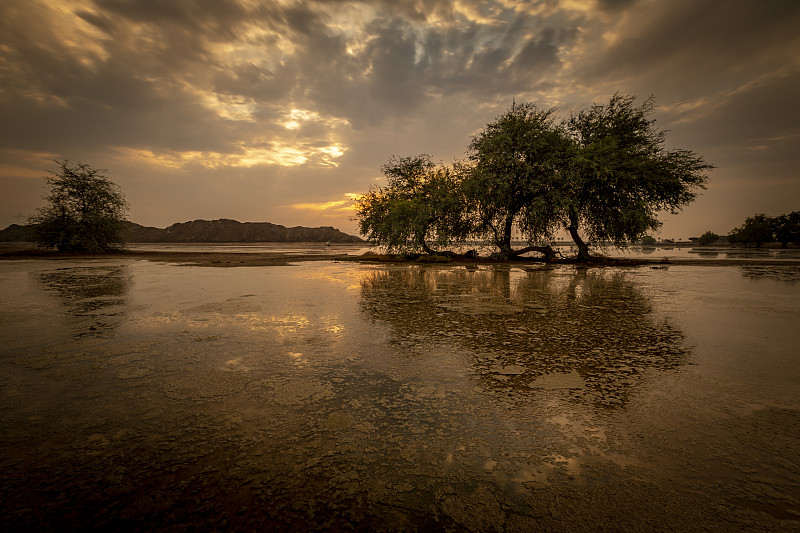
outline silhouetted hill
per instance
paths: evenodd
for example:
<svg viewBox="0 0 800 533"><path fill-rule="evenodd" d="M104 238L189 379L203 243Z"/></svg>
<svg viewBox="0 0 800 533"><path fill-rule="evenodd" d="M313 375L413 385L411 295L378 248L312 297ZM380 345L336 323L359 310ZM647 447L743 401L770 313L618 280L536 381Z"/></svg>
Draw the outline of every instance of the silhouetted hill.
<svg viewBox="0 0 800 533"><path fill-rule="evenodd" d="M229 219L209 220L198 220L174 224L164 229L144 226L131 222L126 223L128 230L128 243L178 243L182 242L201 243L246 242L312 242L355 243L364 242L358 237L346 234L332 227L323 227L311 228L299 226L295 227L287 227L266 222L247 222L243 223ZM0 242L35 242L35 226L13 224L0 232Z"/></svg>
<svg viewBox="0 0 800 533"><path fill-rule="evenodd" d="M35 240L36 225L27 225L11 224L11 225L0 231L0 242L34 242Z"/></svg>
<svg viewBox="0 0 800 533"><path fill-rule="evenodd" d="M232 242L335 242L339 243L354 242L363 242L360 238L346 234L332 227L321 227L311 228L299 226L288 228L284 226L265 222L240 222L229 219L197 220L174 224L164 229L143 226L129 222L129 242L205 242L209 243Z"/></svg>

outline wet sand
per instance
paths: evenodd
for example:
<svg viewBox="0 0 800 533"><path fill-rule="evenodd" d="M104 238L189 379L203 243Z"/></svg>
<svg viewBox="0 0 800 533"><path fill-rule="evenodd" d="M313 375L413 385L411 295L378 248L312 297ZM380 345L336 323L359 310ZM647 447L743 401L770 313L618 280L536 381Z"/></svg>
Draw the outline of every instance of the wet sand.
<svg viewBox="0 0 800 533"><path fill-rule="evenodd" d="M252 261L277 261L266 268L189 268L185 265L238 266L241 254L139 254L127 256L0 261L0 527L4 530L350 530L369 531L796 530L800 524L800 390L795 331L800 315L798 267L786 263L727 266L671 264L668 271L641 266L587 269L570 265L506 264L445 265L365 263L269 254Z"/></svg>

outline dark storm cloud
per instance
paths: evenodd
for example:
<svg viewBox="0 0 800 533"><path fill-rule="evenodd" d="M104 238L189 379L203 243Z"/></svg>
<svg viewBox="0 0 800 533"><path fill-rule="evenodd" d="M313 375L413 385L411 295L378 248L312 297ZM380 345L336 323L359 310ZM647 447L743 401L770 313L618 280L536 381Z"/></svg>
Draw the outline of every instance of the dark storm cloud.
<svg viewBox="0 0 800 533"><path fill-rule="evenodd" d="M191 42L203 42L208 39L225 40L235 38L238 25L250 16L250 12L234 0L172 0L167 2L159 0L95 0L94 6L106 15L106 20L123 18L130 22L145 23L160 27L169 27L178 30L180 35L191 38ZM92 16L83 11L78 14L84 17Z"/></svg>
<svg viewBox="0 0 800 533"><path fill-rule="evenodd" d="M714 0L684 0L637 6L629 19L618 29L620 36L617 42L600 56L592 56L593 66L587 64L584 74L591 80L604 80L634 76L644 76L656 92L663 87L672 90L682 85L695 90L699 84L712 89L725 86L731 80L745 73L752 61L763 62L780 61L784 58L770 54L772 50L786 50L787 43L798 41L797 29L800 25L800 3L795 1L743 2L720 3Z"/></svg>
<svg viewBox="0 0 800 533"><path fill-rule="evenodd" d="M800 108L794 104L800 82L800 71L764 81L741 90L715 105L709 105L704 119L691 121L692 126L682 133L680 141L688 146L703 146L707 156L722 159L723 163L741 170L736 173L724 173L714 178L718 183L723 184L731 180L749 179L756 183L762 180L772 181L780 179L800 184L797 174L797 148L800 143Z"/></svg>
<svg viewBox="0 0 800 533"><path fill-rule="evenodd" d="M329 27L330 15L319 11L317 2L297 2L288 7L267 3L248 9L233 0L211 1L96 0L90 9L78 9L75 14L104 34L96 43L95 57L78 57L45 31L46 22L37 27L33 13L6 38L18 64L36 67L9 77L21 96L34 87L41 93L66 104L67 109L40 111L40 103L20 107L16 100L8 116L27 119L29 126L2 140L22 146L45 125L37 120L57 123L53 133L73 122L81 122L81 131L96 143L154 145L173 150L231 150L225 138L231 129L190 90L192 85L214 90L224 104L239 98L252 99L254 105L271 106L302 105L344 118L357 127L410 117L430 95L462 90L476 95L515 94L532 89L548 70L558 67L559 36L570 32L534 28L533 19L522 15L496 24L468 23L440 28L426 26L430 16L452 21L455 17L451 2L395 2L365 28L368 44L356 54L347 54L345 38ZM249 61L223 65L211 50L214 44L240 41L250 25L273 30L277 37L262 36L255 44L270 53L278 37L292 41L291 55L270 68ZM31 30L45 37L30 40ZM533 39L525 36L530 32L539 32ZM165 123L170 134L165 140Z"/></svg>
<svg viewBox="0 0 800 533"><path fill-rule="evenodd" d="M465 92L480 97L500 94L509 100L513 95L532 90L547 73L559 67L558 48L574 39L575 29L536 28L531 18L519 17L508 23L485 25L476 23L439 27L415 26L406 19L393 16L373 21L366 30L372 39L358 57L347 57L341 42L326 42L324 48L330 56L318 62L312 78L305 78L315 101L330 104L329 111L345 117L357 127L363 124L378 124L388 119L406 116L420 108L431 95L450 95L456 92ZM306 50L307 58L311 57L310 53L312 42Z"/></svg>
<svg viewBox="0 0 800 533"><path fill-rule="evenodd" d="M220 128L209 128L214 122L212 115L200 107L195 97L169 85L177 62L175 54L166 53L164 43L153 40L132 42L124 24L119 21L98 24L109 37L102 42L104 48L79 56L73 50L64 46L47 26L55 21L39 21L36 16L22 17L26 25L12 24L20 20L6 19L4 44L12 51L12 63L5 63L10 83L1 104L3 116L14 128L4 128L0 134L4 145L31 149L33 143L52 144L78 142L86 144L123 145L140 142L164 142L169 149L186 149L189 144L195 149L225 143L215 134ZM184 57L197 57L197 51L187 52ZM96 16L93 23L112 19Z"/></svg>

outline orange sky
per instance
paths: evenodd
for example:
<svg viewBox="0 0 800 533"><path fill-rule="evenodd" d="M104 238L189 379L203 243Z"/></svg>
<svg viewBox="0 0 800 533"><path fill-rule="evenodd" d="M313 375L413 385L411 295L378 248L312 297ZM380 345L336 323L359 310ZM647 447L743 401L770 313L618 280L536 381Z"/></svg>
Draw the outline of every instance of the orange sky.
<svg viewBox="0 0 800 533"><path fill-rule="evenodd" d="M757 211L774 215L800 209L800 108L796 100L800 87L800 2L720 2L709 0L488 1L432 0L343 1L170 0L4 0L0 10L0 227L23 220L42 204L43 175L63 158L105 168L126 193L133 222L161 227L185 220L224 218L308 226L331 225L355 234L350 207L353 195L381 183L379 167L391 157L427 153L445 164L464 157L471 136L516 100L558 107L561 115L607 99L615 92L656 97L658 126L669 130L668 145L694 150L716 165L707 192L679 216L664 216L663 238L686 238L710 230L723 234Z"/></svg>

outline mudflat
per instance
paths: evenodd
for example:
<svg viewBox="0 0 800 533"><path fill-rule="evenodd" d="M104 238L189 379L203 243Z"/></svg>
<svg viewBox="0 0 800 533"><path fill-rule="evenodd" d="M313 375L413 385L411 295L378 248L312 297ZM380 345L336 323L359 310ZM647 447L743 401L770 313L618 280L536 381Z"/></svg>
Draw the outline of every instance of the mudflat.
<svg viewBox="0 0 800 533"><path fill-rule="evenodd" d="M240 254L177 254L172 253L0 260L0 525L5 530L57 529L186 530L406 530L501 531L652 530L792 530L800 524L800 388L795 328L800 318L800 269L790 264L667 265L586 267L564 264L442 264L359 262L281 257L263 268L237 268ZM199 263L232 268L188 268Z"/></svg>

